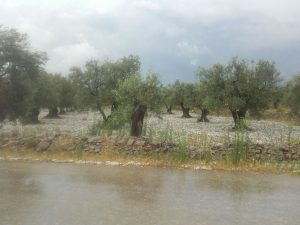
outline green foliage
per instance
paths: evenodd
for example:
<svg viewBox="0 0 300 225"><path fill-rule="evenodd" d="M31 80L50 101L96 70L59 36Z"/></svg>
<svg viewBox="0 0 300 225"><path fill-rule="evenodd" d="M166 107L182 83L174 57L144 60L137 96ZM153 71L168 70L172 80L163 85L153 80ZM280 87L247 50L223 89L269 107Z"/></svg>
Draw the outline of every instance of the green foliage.
<svg viewBox="0 0 300 225"><path fill-rule="evenodd" d="M101 134L101 122L99 121L98 123L94 123L89 129L89 135L91 135L96 136Z"/></svg>
<svg viewBox="0 0 300 225"><path fill-rule="evenodd" d="M175 88L174 90L173 86L170 85L162 87L161 93L162 95L162 101L165 106L166 106L167 110L171 110L174 105L175 107L176 103L176 97Z"/></svg>
<svg viewBox="0 0 300 225"><path fill-rule="evenodd" d="M79 143L77 143L75 147L75 151L77 158L77 159L81 159L82 157L83 152L84 148L83 143L81 142Z"/></svg>
<svg viewBox="0 0 300 225"><path fill-rule="evenodd" d="M117 99L120 104L119 110L120 114L124 118L124 122L131 122L131 135L140 136L142 133L144 117L148 110L156 114L159 114L162 101L161 94L161 84L156 74L149 74L146 78L142 78L141 74L136 74L124 80L120 85L116 93Z"/></svg>
<svg viewBox="0 0 300 225"><path fill-rule="evenodd" d="M206 100L210 102L211 103L208 103L216 106L216 108L221 108L224 106L225 94L225 66L220 64L216 64L211 67L211 68L207 69L203 68L199 68L197 74L200 80L201 84L205 89L209 98Z"/></svg>
<svg viewBox="0 0 300 225"><path fill-rule="evenodd" d="M62 111L67 108L72 108L75 103L75 98L76 90L70 79L64 77L59 74L49 74L45 72L40 75L35 84L35 95L34 99L36 107L41 108L41 107L50 109L56 109L59 107Z"/></svg>
<svg viewBox="0 0 300 225"><path fill-rule="evenodd" d="M94 108L99 107L102 111L102 104L106 105L108 103L109 93L107 84L108 77L104 70L104 66L101 66L97 60L91 60L86 63L84 71L77 67L71 68L70 77L72 81L77 87L79 89L78 93L86 95L80 98L86 99L90 97L90 101L84 103L90 103L94 104Z"/></svg>
<svg viewBox="0 0 300 225"><path fill-rule="evenodd" d="M249 142L248 138L244 132L242 131L236 131L235 134L233 141L233 146L231 154L231 163L234 165L238 165L242 159L246 159L246 155L249 147Z"/></svg>
<svg viewBox="0 0 300 225"><path fill-rule="evenodd" d="M6 117L13 120L19 118L25 118L35 106L34 98L35 90L35 83L40 73L43 69L42 67L46 60L46 55L42 53L30 50L30 49L26 35L20 33L15 30L6 28L0 26L0 88L0 119L4 119Z"/></svg>
<svg viewBox="0 0 300 225"><path fill-rule="evenodd" d="M181 142L183 143L180 143L176 150L173 154L174 160L177 162L181 163L185 163L189 161L190 159L190 157L187 150L188 148L188 147L187 143Z"/></svg>
<svg viewBox="0 0 300 225"><path fill-rule="evenodd" d="M196 83L195 86L194 92L195 100L194 106L202 110L204 109L217 111L219 108L220 104L214 100L212 96L208 95L209 92L210 94L210 90L207 89L207 85L206 87L203 83Z"/></svg>
<svg viewBox="0 0 300 225"><path fill-rule="evenodd" d="M70 79L60 76L59 78L58 76L59 84L58 82L59 96L59 102L58 106L61 108L71 108L74 106L75 102L76 89L75 88Z"/></svg>
<svg viewBox="0 0 300 225"><path fill-rule="evenodd" d="M278 86L275 86L272 92L272 99L271 101L273 108L278 109L279 106L284 104L284 97L287 90L287 88L283 85L282 84Z"/></svg>
<svg viewBox="0 0 300 225"><path fill-rule="evenodd" d="M181 106L182 105L186 108L191 108L195 106L196 104L196 97L195 92L196 94L196 88L194 84L190 83L185 83L181 82L178 80L176 80L172 86L174 90L175 94L175 97L177 105Z"/></svg>
<svg viewBox="0 0 300 225"><path fill-rule="evenodd" d="M267 108L272 99L272 95L279 81L279 73L275 67L275 63L264 60L260 60L255 64L246 60L241 60L237 58L233 58L227 65L216 64L208 69L199 69L198 76L208 92L209 97L209 101L213 101L213 106L227 107L232 113L236 125L243 120L247 111L258 112Z"/></svg>
<svg viewBox="0 0 300 225"><path fill-rule="evenodd" d="M159 136L162 141L167 142L171 142L175 141L175 134L173 129L169 124L166 129L163 131L159 132Z"/></svg>
<svg viewBox="0 0 300 225"><path fill-rule="evenodd" d="M130 55L119 60L115 62L107 61L101 64L96 60L91 60L86 63L84 70L80 68L76 67L71 68L70 77L77 90L77 96L76 94L77 104L80 107L95 108L100 111L103 117L103 120L107 120L107 116L104 111L104 107L110 105L114 107L114 109L117 108L118 102L117 104L116 93L117 89L120 83L140 70L140 64L139 57Z"/></svg>
<svg viewBox="0 0 300 225"><path fill-rule="evenodd" d="M136 74L124 80L124 82L120 83L119 89L117 91L117 98L122 106L122 107L126 107L126 111L130 112L138 105L146 105L149 110L155 113L160 114L160 108L162 100L161 97L161 88L162 86L158 78L157 74L147 74L146 78L143 78L140 74Z"/></svg>
<svg viewBox="0 0 300 225"><path fill-rule="evenodd" d="M59 91L59 75L55 75L44 73L43 73L38 81L38 88L36 96L36 101L39 105L41 107L45 108L58 107L59 103L59 96L60 98Z"/></svg>
<svg viewBox="0 0 300 225"><path fill-rule="evenodd" d="M300 108L300 75L295 75L293 79L289 82L288 83L286 89L287 89L286 98L286 102L289 107L290 107L292 115L293 114L299 116Z"/></svg>
<svg viewBox="0 0 300 225"><path fill-rule="evenodd" d="M124 80L120 80L116 89L111 92L115 96L114 100L118 102L118 109L113 112L107 119L100 122L93 126L92 130L93 134L105 134L112 133L113 130L121 130L126 129L132 120L132 115L134 110L141 105L146 107L146 109L158 114L159 114L161 102L160 101L160 88L161 86L157 77L155 74L151 74L144 78L139 74L135 74L130 76Z"/></svg>

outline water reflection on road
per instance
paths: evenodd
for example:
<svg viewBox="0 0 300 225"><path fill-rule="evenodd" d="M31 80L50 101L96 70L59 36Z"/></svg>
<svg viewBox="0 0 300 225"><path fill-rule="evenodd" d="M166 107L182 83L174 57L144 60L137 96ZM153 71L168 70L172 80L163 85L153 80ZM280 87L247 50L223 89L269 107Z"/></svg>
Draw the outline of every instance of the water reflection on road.
<svg viewBox="0 0 300 225"><path fill-rule="evenodd" d="M116 224L169 224L232 225L275 224L298 225L300 220L300 178L286 175L276 175L206 171L177 170L153 168L123 167L42 163L7 162L1 161L0 166L0 225L48 225L60 224L64 225L73 224L83 225Z"/></svg>

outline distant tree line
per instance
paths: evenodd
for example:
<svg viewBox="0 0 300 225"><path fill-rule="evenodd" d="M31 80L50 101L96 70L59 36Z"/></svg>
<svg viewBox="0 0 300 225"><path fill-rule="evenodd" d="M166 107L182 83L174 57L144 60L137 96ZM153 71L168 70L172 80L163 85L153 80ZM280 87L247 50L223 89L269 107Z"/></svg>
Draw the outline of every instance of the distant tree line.
<svg viewBox="0 0 300 225"><path fill-rule="evenodd" d="M163 86L155 73L142 74L140 69L141 65L139 56L130 55L115 61L107 60L103 62L92 60L86 62L84 68L72 67L67 77L59 74L52 74L45 71L44 66L47 61L46 53L34 51L30 48L27 36L15 30L0 26L0 121L7 119L12 121L17 119L24 123L38 123L39 114L42 108L48 109L48 118L58 118L60 114L75 110L79 111L91 109L99 111L102 117L102 124L114 127L119 127L129 123L132 136L140 136L143 128L144 118L148 112L159 114L164 111L170 115L174 108L182 110L182 118L189 118L191 109L201 111L197 122L209 122L208 116L209 112L227 109L231 113L236 129L247 129L244 119L247 113L258 118L264 110L271 107L276 108L280 106L289 107L291 114L298 116L300 111L300 75L295 75L291 81L283 83L274 62L262 59L256 62L238 58L233 58L226 64L216 64L208 68L199 68L196 74L198 81L193 83L188 83L179 81Z"/></svg>

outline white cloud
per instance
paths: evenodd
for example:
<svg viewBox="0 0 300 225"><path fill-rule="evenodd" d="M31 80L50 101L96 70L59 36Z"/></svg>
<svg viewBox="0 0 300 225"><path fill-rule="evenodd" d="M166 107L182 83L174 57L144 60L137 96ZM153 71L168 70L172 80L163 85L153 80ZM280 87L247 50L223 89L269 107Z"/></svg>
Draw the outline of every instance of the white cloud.
<svg viewBox="0 0 300 225"><path fill-rule="evenodd" d="M177 43L177 47L179 52L179 54L186 55L191 55L196 56L201 54L205 54L209 53L209 49L205 46L203 46L199 47L198 45L190 43L186 41L182 41Z"/></svg>
<svg viewBox="0 0 300 225"><path fill-rule="evenodd" d="M94 57L102 59L109 58L115 59L131 53L140 55L146 67L165 73L167 77L172 77L174 66L180 75L189 73L192 78L195 65L207 66L217 59L226 59L235 55L241 55L250 58L259 54L268 55L271 59L278 58L278 64L287 67L286 62L290 59L277 57L276 53L279 48L281 54L285 52L292 58L300 58L299 46L300 38L300 1L295 0L165 0L43 0L0 0L0 21L4 25L16 28L28 34L33 47L48 53L50 59L46 67L52 72L67 72L70 66L83 64L87 60ZM290 66L292 72L298 70L295 63Z"/></svg>
<svg viewBox="0 0 300 225"><path fill-rule="evenodd" d="M47 68L49 70L57 73L62 72L67 73L69 68L73 66L81 66L88 60L92 58L98 58L98 50L96 49L88 43L86 42L80 42L82 43L78 43L70 45L63 46L55 48L49 52L49 57L53 59L48 63Z"/></svg>

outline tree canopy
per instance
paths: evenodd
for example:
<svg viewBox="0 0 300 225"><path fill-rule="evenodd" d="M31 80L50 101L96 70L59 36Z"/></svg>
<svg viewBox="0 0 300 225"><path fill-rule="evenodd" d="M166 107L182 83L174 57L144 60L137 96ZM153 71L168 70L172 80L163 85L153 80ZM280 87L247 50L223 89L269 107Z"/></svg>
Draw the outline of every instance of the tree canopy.
<svg viewBox="0 0 300 225"><path fill-rule="evenodd" d="M212 101L216 104L227 107L231 113L235 123L235 128L245 127L244 121L247 111L259 112L267 107L272 96L272 92L279 82L279 73L275 66L275 63L265 60L260 60L256 63L244 59L234 58L226 65L218 64L213 65L211 68L205 69L200 69L198 73L201 82L210 90L209 94Z"/></svg>
<svg viewBox="0 0 300 225"><path fill-rule="evenodd" d="M132 136L140 136L142 132L145 114L149 110L156 113L160 113L161 99L161 84L156 74L150 74L144 79L140 74L136 74L126 79L121 83L119 88L117 92L118 100L120 103L120 109L124 115L125 121L130 121L131 125L131 132L130 132Z"/></svg>
<svg viewBox="0 0 300 225"><path fill-rule="evenodd" d="M28 42L27 36L15 30L0 26L0 121L7 119L14 120L19 119L25 122L38 122L38 118L41 108L47 108L49 112L48 116L52 118L68 110L97 109L102 116L102 121L117 126L127 123L131 124L131 135L140 136L142 131L144 118L149 111L159 113L164 105L167 109L167 113L171 113L174 106L180 107L182 111L182 117L189 118L191 109L197 109L201 110L200 122L208 122L207 114L211 111L215 111L226 108L230 111L236 128L247 128L244 122L247 113L257 116L270 106L277 107L283 101L291 110L293 114L298 115L300 110L300 75L296 75L286 86L278 85L280 81L279 73L274 62L262 59L256 62L234 57L226 64L215 64L208 68L200 68L197 72L198 82L188 83L177 80L172 84L162 86L156 73L150 73L144 77L141 73L141 62L138 56L130 55L114 61L108 60L101 62L94 59L87 61L83 68L76 66L71 68L69 76L47 73L44 68L47 58L45 53L32 50Z"/></svg>
<svg viewBox="0 0 300 225"><path fill-rule="evenodd" d="M13 120L19 118L23 120L27 120L32 112L36 110L34 98L35 90L34 86L40 74L47 59L46 54L44 53L31 50L29 45L27 36L16 31L17 30L5 28L0 26L0 84L1 88L0 95L0 119L8 118Z"/></svg>
<svg viewBox="0 0 300 225"><path fill-rule="evenodd" d="M118 105L115 94L118 87L119 83L136 73L140 71L140 64L139 57L131 55L130 56L122 58L116 62L106 61L102 63L96 60L91 60L87 62L83 71L80 67L75 67L71 68L70 73L70 77L73 82L81 89L82 89L80 93L84 94L88 93L90 100L89 104L93 105L100 112L105 122L108 118L104 110L104 106L111 105L112 112L117 109Z"/></svg>
<svg viewBox="0 0 300 225"><path fill-rule="evenodd" d="M290 107L292 115L293 114L299 116L300 108L300 74L296 75L295 75L293 79L289 82L288 82L287 86L286 101L287 105Z"/></svg>
<svg viewBox="0 0 300 225"><path fill-rule="evenodd" d="M196 101L195 90L195 85L191 83L185 83L181 82L178 80L177 80L172 84L175 94L176 104L181 107L183 115L182 113L182 117L185 118L189 118L191 117L189 113L190 109L195 106Z"/></svg>
<svg viewBox="0 0 300 225"><path fill-rule="evenodd" d="M166 108L168 114L172 114L172 109L176 104L176 97L175 90L172 85L168 84L170 85L164 86L163 86L161 91L162 93L162 101L164 105Z"/></svg>

